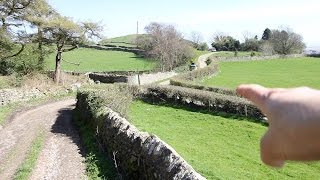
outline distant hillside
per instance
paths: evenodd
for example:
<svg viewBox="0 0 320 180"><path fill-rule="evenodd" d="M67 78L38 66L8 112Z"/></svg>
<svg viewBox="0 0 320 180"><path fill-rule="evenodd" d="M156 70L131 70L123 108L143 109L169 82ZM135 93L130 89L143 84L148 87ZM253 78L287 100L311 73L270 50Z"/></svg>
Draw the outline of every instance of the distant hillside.
<svg viewBox="0 0 320 180"><path fill-rule="evenodd" d="M98 43L101 45L112 45L119 46L132 47L136 47L136 43L135 43L137 36L144 36L147 34L141 34L137 35L135 34L131 34L129 35L117 37L102 40ZM194 44L189 40L185 40L186 42L192 46Z"/></svg>
<svg viewBox="0 0 320 180"><path fill-rule="evenodd" d="M137 34L133 34L129 35L123 36L113 38L105 39L99 42L99 44L104 45L113 45L118 46L135 47L136 45L136 43L135 43L137 35L135 35ZM142 36L140 35L138 35L138 36Z"/></svg>

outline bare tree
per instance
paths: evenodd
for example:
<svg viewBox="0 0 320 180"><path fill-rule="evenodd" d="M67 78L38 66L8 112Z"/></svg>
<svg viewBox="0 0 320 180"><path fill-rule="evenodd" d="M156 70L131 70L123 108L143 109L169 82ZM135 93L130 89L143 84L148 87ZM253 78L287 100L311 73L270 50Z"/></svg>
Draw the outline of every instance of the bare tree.
<svg viewBox="0 0 320 180"><path fill-rule="evenodd" d="M272 43L274 51L279 54L287 54L298 53L302 53L305 47L302 36L294 32L289 28L285 28L274 30L272 30L270 41Z"/></svg>
<svg viewBox="0 0 320 180"><path fill-rule="evenodd" d="M202 44L203 38L203 37L201 33L201 32L196 31L192 31L190 37L191 37L191 41L196 44L199 45L201 42Z"/></svg>
<svg viewBox="0 0 320 180"><path fill-rule="evenodd" d="M147 51L146 55L153 58L157 59L160 63L159 63L161 71L170 71L174 68L180 65L184 64L193 56L193 52L191 48L188 44L183 38L180 32L177 31L174 26L165 24L156 23L152 23L145 27L147 34L146 36L139 36L137 42L139 47Z"/></svg>

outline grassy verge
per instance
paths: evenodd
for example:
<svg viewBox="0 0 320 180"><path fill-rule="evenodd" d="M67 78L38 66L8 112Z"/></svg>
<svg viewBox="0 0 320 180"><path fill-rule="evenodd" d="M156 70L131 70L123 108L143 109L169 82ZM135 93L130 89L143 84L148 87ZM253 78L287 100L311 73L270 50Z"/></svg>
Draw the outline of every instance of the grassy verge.
<svg viewBox="0 0 320 180"><path fill-rule="evenodd" d="M262 164L259 155L259 145L260 139L267 127L257 123L250 122L245 119L241 119L227 118L198 112L194 112L170 107L151 105L139 101L132 104L130 115L132 123L141 130L155 134L169 144L189 163L200 173L208 179L317 179L320 175L320 164L288 163L283 169L272 169Z"/></svg>
<svg viewBox="0 0 320 180"><path fill-rule="evenodd" d="M220 62L219 65L220 73L213 77L208 79L203 80L202 84L210 86L217 86L231 88L236 88L239 84L246 83L255 83L263 85L269 87L288 87L305 86L309 86L315 88L320 88L319 78L320 76L320 63L319 59L315 58L289 58L287 59L279 59L263 61L256 61L234 62Z"/></svg>
<svg viewBox="0 0 320 180"><path fill-rule="evenodd" d="M156 65L155 61L139 57L132 53L116 51L107 51L91 49L81 48L76 50L64 53L63 56L65 61L62 61L62 70L68 71L85 72L95 72L118 71L129 71L129 70L133 71L140 70L138 71L147 70L152 70ZM53 70L55 66L55 55L51 54L46 60L47 65L48 69ZM78 66L67 62L77 63L81 64Z"/></svg>
<svg viewBox="0 0 320 180"><path fill-rule="evenodd" d="M81 121L77 118L78 114L74 113L74 118L79 129L82 142L85 148L86 154L85 160L86 166L86 174L89 179L118 179L116 168L115 168L112 160L106 156L106 153L102 152L99 147L100 145L96 138L94 128L90 127L88 124Z"/></svg>
<svg viewBox="0 0 320 180"><path fill-rule="evenodd" d="M28 152L26 158L22 164L21 164L16 173L14 179L17 180L23 180L28 179L31 174L33 169L35 166L40 152L44 143L44 141L45 137L43 133L40 133L35 139L32 143L32 144L29 151Z"/></svg>

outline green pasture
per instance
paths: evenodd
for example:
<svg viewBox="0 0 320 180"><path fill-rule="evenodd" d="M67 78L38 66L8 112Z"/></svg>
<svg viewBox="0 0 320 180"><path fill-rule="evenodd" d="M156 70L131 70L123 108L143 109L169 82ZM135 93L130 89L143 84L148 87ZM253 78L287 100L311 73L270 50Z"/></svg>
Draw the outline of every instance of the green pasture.
<svg viewBox="0 0 320 180"><path fill-rule="evenodd" d="M130 113L131 121L138 129L152 133L156 135L173 147L185 160L195 168L195 170L204 176L208 179L318 179L320 176L320 164L287 163L285 167L281 169L276 169L268 167L260 161L259 145L261 137L268 128L260 124L240 119L226 118L198 112L194 112L170 107L151 105L139 101L132 104Z"/></svg>
<svg viewBox="0 0 320 180"><path fill-rule="evenodd" d="M253 61L231 62L219 62L219 73L212 77L203 80L201 83L205 85L211 86L215 86L231 88L236 88L239 84L246 83L255 83L263 85L269 87L290 87L307 86L315 88L320 88L320 58L315 58L306 57L304 58L299 58L277 59L271 60Z"/></svg>
<svg viewBox="0 0 320 180"><path fill-rule="evenodd" d="M62 70L68 71L87 72L91 71L92 72L118 71L126 71L131 70L129 71L144 70L152 70L156 65L155 61L142 58L137 56L133 53L124 52L116 51L107 51L91 49L81 48L76 50L64 53L63 54L63 59L65 59L61 63ZM50 56L46 58L46 64L48 69L53 70L55 67L55 54L51 54ZM79 66L71 63L79 63Z"/></svg>

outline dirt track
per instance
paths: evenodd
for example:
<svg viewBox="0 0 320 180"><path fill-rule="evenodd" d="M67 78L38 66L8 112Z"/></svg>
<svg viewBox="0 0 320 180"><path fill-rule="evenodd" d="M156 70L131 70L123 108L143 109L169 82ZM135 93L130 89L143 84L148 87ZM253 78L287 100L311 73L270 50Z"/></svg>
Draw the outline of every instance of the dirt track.
<svg viewBox="0 0 320 180"><path fill-rule="evenodd" d="M199 68L203 68L207 66L206 62L207 58L211 56L217 52L212 52L207 54L201 55L198 59L198 66Z"/></svg>
<svg viewBox="0 0 320 180"><path fill-rule="evenodd" d="M86 179L85 172L84 158L81 154L80 139L77 131L72 123L72 109L74 108L75 100L71 99L48 104L44 105L16 114L14 118L0 130L0 179L12 179L18 168L25 158L28 151L33 141L40 133L44 133L46 139L35 168L30 179Z"/></svg>

